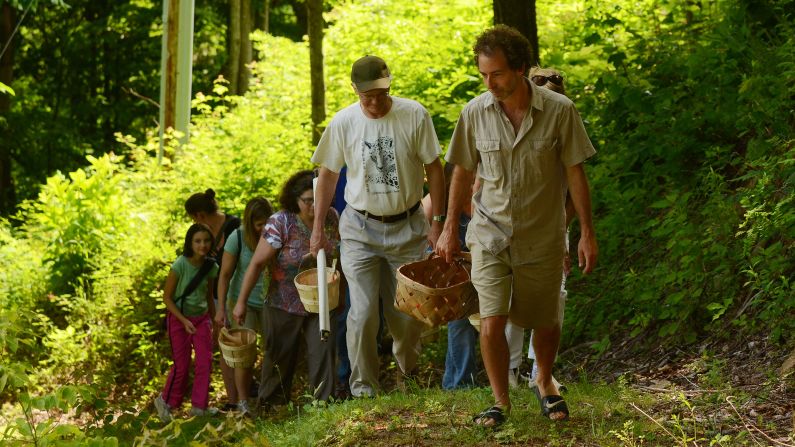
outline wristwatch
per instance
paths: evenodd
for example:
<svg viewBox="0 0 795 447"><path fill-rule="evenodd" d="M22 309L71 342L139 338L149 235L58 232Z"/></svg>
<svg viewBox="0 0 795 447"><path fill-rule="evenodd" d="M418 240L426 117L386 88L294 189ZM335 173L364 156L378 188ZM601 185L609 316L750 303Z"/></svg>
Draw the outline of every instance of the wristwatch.
<svg viewBox="0 0 795 447"><path fill-rule="evenodd" d="M442 214L443 215L434 215L432 218L433 221L440 222L444 222L446 218L446 215Z"/></svg>

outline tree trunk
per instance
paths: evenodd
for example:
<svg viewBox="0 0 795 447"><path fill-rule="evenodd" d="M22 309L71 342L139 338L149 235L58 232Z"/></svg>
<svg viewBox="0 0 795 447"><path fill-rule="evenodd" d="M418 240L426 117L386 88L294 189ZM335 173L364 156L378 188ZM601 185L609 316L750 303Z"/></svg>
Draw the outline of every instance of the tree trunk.
<svg viewBox="0 0 795 447"><path fill-rule="evenodd" d="M312 137L313 144L317 144L322 134L321 124L326 120L323 50L322 49L324 30L324 23L322 15L323 11L323 0L306 0L308 23L308 28L310 55L311 94L312 108L311 115L313 124Z"/></svg>
<svg viewBox="0 0 795 447"><path fill-rule="evenodd" d="M6 119L10 111L11 99L9 94L0 93L0 137L0 175L0 214L10 214L13 210L16 201L14 184L12 176L11 138L8 136L10 132ZM11 37L16 20L16 11L8 1L3 1L0 7L0 52L5 42L9 43L0 61L0 82L10 87L13 80L13 58L15 50L14 43Z"/></svg>
<svg viewBox="0 0 795 447"><path fill-rule="evenodd" d="M270 0L259 0L255 9L255 29L260 30L266 33L270 32L269 31L269 24Z"/></svg>
<svg viewBox="0 0 795 447"><path fill-rule="evenodd" d="M238 95L238 84L239 80L241 44L240 39L241 24L240 20L241 0L229 0L229 5L230 9L229 18L228 41L227 45L228 49L228 57L229 93L233 95Z"/></svg>
<svg viewBox="0 0 795 447"><path fill-rule="evenodd" d="M290 4L295 16L298 28L308 35L309 34L308 27L308 8L299 1L291 1Z"/></svg>
<svg viewBox="0 0 795 447"><path fill-rule="evenodd" d="M242 95L248 92L250 72L249 65L252 61L252 44L250 38L250 34L253 27L253 17L251 11L251 0L241 0L240 7L240 50L239 55L240 59L238 65L238 89L237 94Z"/></svg>
<svg viewBox="0 0 795 447"><path fill-rule="evenodd" d="M516 29L529 40L533 51L533 60L532 65L538 65L540 64L536 14L535 0L493 0L494 25L501 24L510 26Z"/></svg>

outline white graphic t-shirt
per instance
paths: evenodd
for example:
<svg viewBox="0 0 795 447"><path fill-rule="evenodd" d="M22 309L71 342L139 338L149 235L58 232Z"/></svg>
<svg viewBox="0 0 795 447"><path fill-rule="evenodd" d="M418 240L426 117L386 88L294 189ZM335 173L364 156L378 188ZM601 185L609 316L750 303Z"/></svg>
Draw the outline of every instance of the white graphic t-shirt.
<svg viewBox="0 0 795 447"><path fill-rule="evenodd" d="M345 200L351 207L378 215L393 215L407 210L423 198L424 166L437 159L441 151L430 116L425 108L415 101L392 96L392 106L388 114L378 120L365 117L358 102L347 107L336 114L325 131L311 161L338 173L344 165L348 166Z"/></svg>

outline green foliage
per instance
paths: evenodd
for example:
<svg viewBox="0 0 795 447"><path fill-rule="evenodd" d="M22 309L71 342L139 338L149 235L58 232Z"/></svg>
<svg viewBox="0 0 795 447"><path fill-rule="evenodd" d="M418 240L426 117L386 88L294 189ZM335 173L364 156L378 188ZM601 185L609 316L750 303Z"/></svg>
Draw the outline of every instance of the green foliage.
<svg viewBox="0 0 795 447"><path fill-rule="evenodd" d="M113 152L120 154L125 149L113 137L117 131L143 138L157 116L158 110L162 36L162 2L151 0L128 0L109 2L97 2L89 0L71 0L27 1L12 1L21 10L35 2L21 25L8 54L14 62L12 87L17 94L12 98L10 111L0 112L7 125L0 126L0 151L12 165L13 184L18 202L35 198L42 183L59 170L68 172L85 165L85 157ZM199 2L196 8L195 37L194 92L208 88L221 69L226 19L210 2ZM0 209L3 215L11 214L12 208Z"/></svg>
<svg viewBox="0 0 795 447"><path fill-rule="evenodd" d="M0 82L0 94L6 94L12 96L16 95L15 94L13 89L12 89L8 86Z"/></svg>
<svg viewBox="0 0 795 447"><path fill-rule="evenodd" d="M693 341L707 331L718 331L730 324L752 331L763 321L772 328L773 341L785 342L792 329L792 295L794 217L790 209L793 195L792 142L794 137L790 93L795 85L795 73L790 62L795 55L792 21L782 19L765 28L753 20L759 16L731 2L704 4L698 7L679 1L628 3L616 1L594 5L561 6L566 21L550 25L554 41L542 43L542 60L568 73L568 91L582 112L599 155L588 167L598 230L601 268L592 277L572 279L566 334L572 342L582 338L603 341L595 346L606 349L610 334L629 324L630 335L653 334L666 338ZM784 17L785 4L766 5L773 17Z"/></svg>
<svg viewBox="0 0 795 447"><path fill-rule="evenodd" d="M28 217L25 223L39 235L48 239L43 261L53 264L49 289L58 294L72 291L71 281L96 271L102 252L118 243L118 238L128 235L130 218L118 211L130 208L124 201L125 197L121 192L120 177L116 175L117 165L109 155L98 158L88 156L89 167L69 174L68 178L61 174L49 178L39 196L39 200L25 210Z"/></svg>

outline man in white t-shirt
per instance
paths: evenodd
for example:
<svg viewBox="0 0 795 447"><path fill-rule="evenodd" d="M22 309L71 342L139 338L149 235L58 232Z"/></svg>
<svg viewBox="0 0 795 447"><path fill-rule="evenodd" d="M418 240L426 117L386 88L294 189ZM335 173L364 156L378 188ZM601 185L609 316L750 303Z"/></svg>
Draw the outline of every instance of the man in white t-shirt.
<svg viewBox="0 0 795 447"><path fill-rule="evenodd" d="M325 131L312 158L312 162L321 165L315 195L315 224L311 239L311 250L314 255L323 246L325 237L320 226L328 210L341 168L347 165L347 183L344 194L347 205L340 218L341 264L349 285L351 306L347 321L347 343L351 365L350 387L352 395L358 397L373 396L378 388L379 366L376 339L379 323L379 299L383 302L384 316L394 340L393 353L402 374L411 374L415 368L420 349L419 339L423 327L422 323L395 310L396 270L402 264L421 259L429 242L434 247L444 220L444 175L439 156L441 151L429 113L416 101L390 96L391 75L386 63L377 56L366 56L353 63L351 77L353 89L360 99L336 114ZM433 221L430 228L420 207L423 192L424 174L428 180L433 206Z"/></svg>

